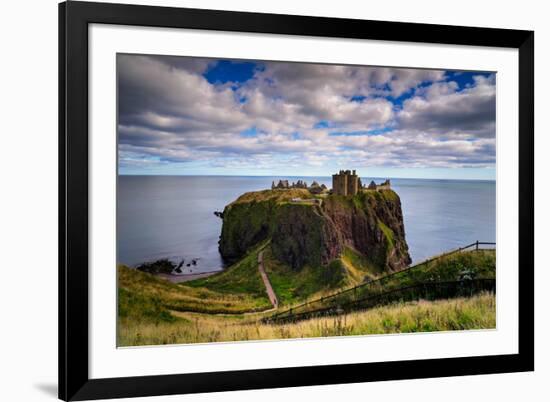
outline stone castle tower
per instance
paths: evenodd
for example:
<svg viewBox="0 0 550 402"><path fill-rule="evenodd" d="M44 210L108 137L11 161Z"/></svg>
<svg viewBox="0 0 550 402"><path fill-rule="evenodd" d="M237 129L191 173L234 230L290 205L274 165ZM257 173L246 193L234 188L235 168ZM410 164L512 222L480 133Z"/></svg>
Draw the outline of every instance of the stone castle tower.
<svg viewBox="0 0 550 402"><path fill-rule="evenodd" d="M345 171L341 170L338 174L334 174L332 177L332 188L334 194L347 196L356 195L359 191L361 186L359 177L357 175L355 170L352 171L348 170Z"/></svg>

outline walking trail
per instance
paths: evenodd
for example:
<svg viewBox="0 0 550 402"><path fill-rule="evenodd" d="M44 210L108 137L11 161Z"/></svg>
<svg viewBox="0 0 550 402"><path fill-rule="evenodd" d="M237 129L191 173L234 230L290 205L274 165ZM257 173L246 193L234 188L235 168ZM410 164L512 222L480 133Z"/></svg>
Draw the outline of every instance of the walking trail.
<svg viewBox="0 0 550 402"><path fill-rule="evenodd" d="M278 300L276 295L272 287L268 277L265 271L263 261L263 249L258 254L258 265L259 271L263 281L270 301L275 310L278 306Z"/></svg>

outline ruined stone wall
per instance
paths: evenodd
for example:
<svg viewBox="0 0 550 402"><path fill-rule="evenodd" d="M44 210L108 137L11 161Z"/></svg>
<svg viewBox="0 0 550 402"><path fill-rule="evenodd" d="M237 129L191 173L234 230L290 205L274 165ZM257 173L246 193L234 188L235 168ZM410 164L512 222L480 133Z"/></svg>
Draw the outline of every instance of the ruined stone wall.
<svg viewBox="0 0 550 402"><path fill-rule="evenodd" d="M389 184L379 184L381 185L377 185L376 189L379 190L391 190L391 185Z"/></svg>
<svg viewBox="0 0 550 402"><path fill-rule="evenodd" d="M348 175L347 178L347 195L355 195L358 193L359 189L359 179L357 175Z"/></svg>
<svg viewBox="0 0 550 402"><path fill-rule="evenodd" d="M332 175L333 179L332 187L333 189L333 193L339 195L348 195L348 176L339 174Z"/></svg>

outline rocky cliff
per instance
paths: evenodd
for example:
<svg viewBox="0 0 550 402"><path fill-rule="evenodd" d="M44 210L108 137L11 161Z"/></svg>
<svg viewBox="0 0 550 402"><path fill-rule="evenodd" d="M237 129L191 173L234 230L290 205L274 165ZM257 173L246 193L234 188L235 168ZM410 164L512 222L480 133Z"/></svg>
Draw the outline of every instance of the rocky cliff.
<svg viewBox="0 0 550 402"><path fill-rule="evenodd" d="M292 189L290 190L269 190L244 194L224 209L222 231L218 248L224 259L230 262L240 259L252 247L269 240L274 256L279 260L298 270L304 266L324 266L339 258L347 247L359 253L380 270L393 271L406 267L410 262L405 235L400 198L393 190L368 190L353 196L330 195L324 198L312 199L312 195L305 189Z"/></svg>

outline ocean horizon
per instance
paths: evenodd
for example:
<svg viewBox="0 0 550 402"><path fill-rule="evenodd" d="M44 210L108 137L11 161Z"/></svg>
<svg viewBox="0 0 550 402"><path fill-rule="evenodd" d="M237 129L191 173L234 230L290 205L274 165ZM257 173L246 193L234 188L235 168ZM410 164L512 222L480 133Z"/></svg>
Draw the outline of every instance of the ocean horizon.
<svg viewBox="0 0 550 402"><path fill-rule="evenodd" d="M297 176L289 175L278 176L266 175L238 175L196 174L143 174L123 173L119 173L118 177L124 176L141 177L244 177L256 178L255 177L285 178L301 179L332 178L332 175L325 176L319 175L295 175ZM421 180L444 181L471 181L492 182L496 182L496 179L469 179L447 178L433 178L411 177L374 176L360 176L361 179L365 178L379 180L383 181L387 179L392 180Z"/></svg>
<svg viewBox="0 0 550 402"><path fill-rule="evenodd" d="M146 262L166 258L176 261L198 259L197 265L184 266L184 273L197 273L224 269L224 263L218 251L218 242L221 231L222 220L214 215L214 211L222 211L224 207L243 193L270 188L273 181L303 179L309 184L313 181L332 187L331 176L245 176L223 175L148 175L119 174L117 189L117 262L133 266ZM439 253L477 241L496 241L496 180L482 179L390 178L392 187L400 195L404 218L406 238L413 263ZM361 176L364 185L373 180L378 183L388 178Z"/></svg>

